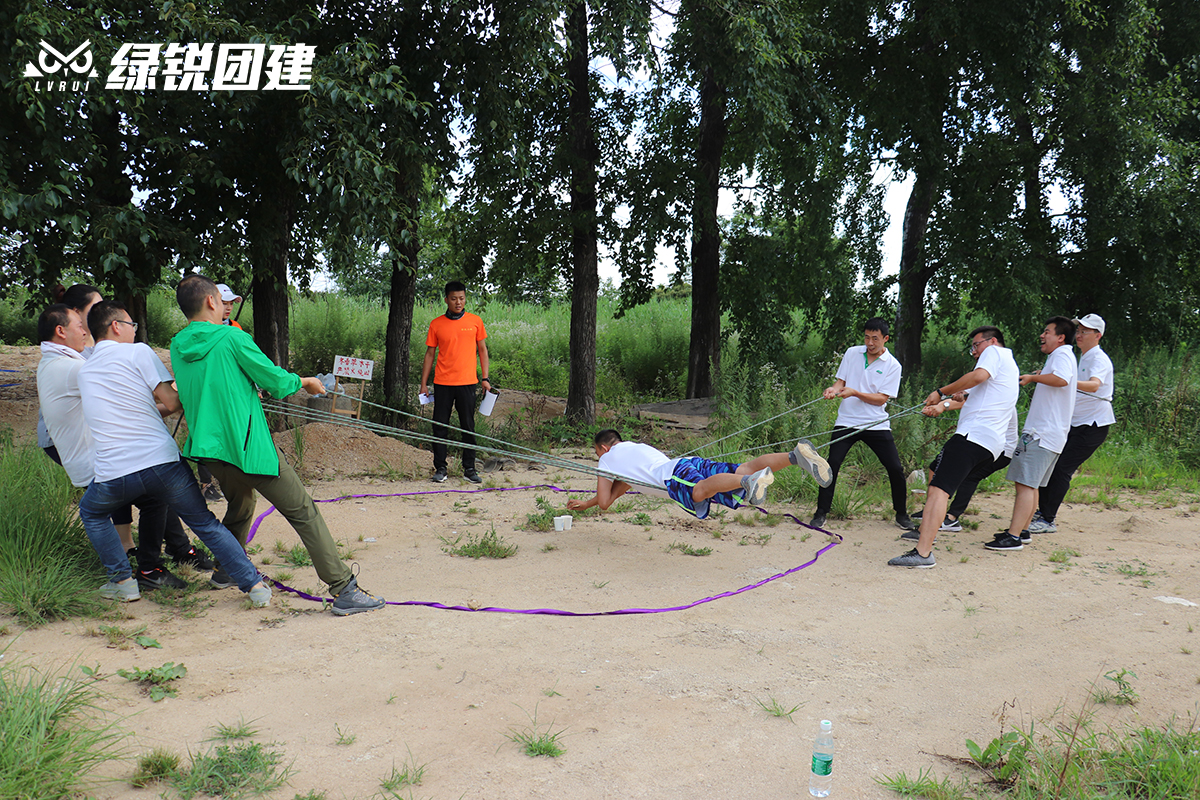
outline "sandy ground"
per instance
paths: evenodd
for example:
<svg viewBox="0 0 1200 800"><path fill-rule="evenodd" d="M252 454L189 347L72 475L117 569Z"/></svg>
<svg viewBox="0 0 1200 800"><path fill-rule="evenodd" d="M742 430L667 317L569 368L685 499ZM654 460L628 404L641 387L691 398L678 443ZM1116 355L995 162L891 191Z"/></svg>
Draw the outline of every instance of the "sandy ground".
<svg viewBox="0 0 1200 800"><path fill-rule="evenodd" d="M999 734L1004 704L1008 727L1047 720L1060 708L1077 712L1108 670L1131 669L1140 703L1096 708L1099 725L1158 725L1197 714L1200 684L1200 607L1162 599L1200 600L1197 498L1166 507L1153 498L1123 497L1119 509L1068 504L1060 514L1058 535L1039 536L1022 552L993 554L980 547L1009 515L1011 493L977 497L971 515L981 529L940 535L935 570L887 568L885 561L908 547L889 523L867 519L830 523L842 541L806 568L742 594L680 611L640 615L585 617L450 611L401 604L344 619L278 592L269 610L248 610L237 589L201 592L212 604L192 619L146 595L109 621L75 620L26 631L10 621L0 642L6 663L99 665L104 710L128 732L129 761L111 765L96 798L156 798L160 790L129 787L134 757L158 746L184 753L205 750L216 725L250 721L293 762L292 782L269 797L325 790L330 798L371 798L394 769L410 759L427 767L415 798L745 798L806 796L811 743L820 718L832 719L837 743L833 797L895 797L873 783L877 777L932 767L942 774L955 770L934 754L964 756L964 738L985 742ZM742 587L806 563L835 538L787 520L772 528L691 519L652 498L634 498L622 511L576 521L570 533L527 531L539 495L561 507L566 498L545 488L483 492L455 477L441 487L427 481L428 454L407 453L416 480L344 476L309 484L318 499L365 493L428 492L419 496L344 500L321 506L335 535L354 551L364 587L390 600L585 612L676 606ZM168 661L188 666L175 697L156 703L114 673L119 668L159 666ZM509 560L474 560L445 554L442 539L486 534L491 528L520 550ZM485 488L547 484L589 491L586 476L509 467L488 475ZM257 533L255 560L268 575L280 574L277 540L290 548L299 539L273 514ZM528 758L505 735L531 729L534 714L538 731L562 732L563 756ZM114 648L90 632L103 624L145 628L162 649ZM288 585L320 589L312 568L289 568ZM305 461L321 460L326 478L336 457L306 443ZM666 551L674 541L713 551L701 558ZM771 701L796 710L790 722L762 710ZM1065 565L1048 560L1055 551L1075 552ZM15 425L11 404L0 419ZM772 511L812 512L772 504Z"/></svg>

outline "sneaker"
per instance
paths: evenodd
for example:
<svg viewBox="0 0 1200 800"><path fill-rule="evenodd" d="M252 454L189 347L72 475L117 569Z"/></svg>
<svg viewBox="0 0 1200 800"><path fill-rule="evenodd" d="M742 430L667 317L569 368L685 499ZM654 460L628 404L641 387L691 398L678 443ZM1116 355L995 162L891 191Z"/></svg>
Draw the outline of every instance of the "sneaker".
<svg viewBox="0 0 1200 800"><path fill-rule="evenodd" d="M151 591L164 588L171 589L184 589L189 585L162 566L147 571L137 570L135 574L139 588L145 591Z"/></svg>
<svg viewBox="0 0 1200 800"><path fill-rule="evenodd" d="M827 461L821 457L811 443L805 439L801 439L789 454L789 462L809 472L820 486L824 488L832 484L833 480L832 470Z"/></svg>
<svg viewBox="0 0 1200 800"><path fill-rule="evenodd" d="M901 566L913 568L931 568L936 565L936 561L932 553L928 556L921 556L915 547L912 550L900 556L895 557L888 561L888 565L895 566Z"/></svg>
<svg viewBox="0 0 1200 800"><path fill-rule="evenodd" d="M332 613L337 616L344 616L364 612L376 610L383 607L385 603L384 598L377 598L358 587L357 580L355 576L337 596L332 605Z"/></svg>
<svg viewBox="0 0 1200 800"><path fill-rule="evenodd" d="M216 484L211 483L201 485L203 498L208 502L222 501L225 499L222 492Z"/></svg>
<svg viewBox="0 0 1200 800"><path fill-rule="evenodd" d="M827 515L825 512L817 511L813 516L809 523L810 527L823 528L827 520Z"/></svg>
<svg viewBox="0 0 1200 800"><path fill-rule="evenodd" d="M1012 536L1008 533L998 534L993 541L984 544L984 548L995 551L1000 551L1019 550L1023 549L1023 544L1020 538Z"/></svg>
<svg viewBox="0 0 1200 800"><path fill-rule="evenodd" d="M906 531L913 531L919 526L914 523L907 513L900 513L896 514L895 521L900 528Z"/></svg>
<svg viewBox="0 0 1200 800"><path fill-rule="evenodd" d="M185 553L174 557L174 561L178 564L185 564L190 566L199 571L213 571L215 568L215 563L205 554L199 551L193 546Z"/></svg>
<svg viewBox="0 0 1200 800"><path fill-rule="evenodd" d="M1056 533L1057 529L1054 522L1045 520L1044 518L1036 518L1029 524L1028 532L1032 534L1043 534Z"/></svg>
<svg viewBox="0 0 1200 800"><path fill-rule="evenodd" d="M216 589L224 589L234 587L237 585L230 575L222 568L218 568L213 573L209 581L210 586Z"/></svg>
<svg viewBox="0 0 1200 800"><path fill-rule="evenodd" d="M248 593L253 608L262 608L268 606L272 596L272 591L264 580L252 588Z"/></svg>
<svg viewBox="0 0 1200 800"><path fill-rule="evenodd" d="M132 602L140 600L140 593L137 581L131 579L127 579L121 583L110 581L99 589L102 598L123 602Z"/></svg>
<svg viewBox="0 0 1200 800"><path fill-rule="evenodd" d="M444 469L436 470L432 477L432 481L437 483L441 483L447 481L447 471Z"/></svg>
<svg viewBox="0 0 1200 800"><path fill-rule="evenodd" d="M911 541L918 541L920 537L920 532L919 527L906 531L900 535L900 539ZM935 537L935 543L936 541L936 535Z"/></svg>
<svg viewBox="0 0 1200 800"><path fill-rule="evenodd" d="M743 476L741 484L745 494L743 502L749 505L760 506L765 500L767 488L774 482L774 476L770 467L764 467L763 469L750 475Z"/></svg>
<svg viewBox="0 0 1200 800"><path fill-rule="evenodd" d="M1044 518L1040 509L1036 509L1032 521L1043 520Z"/></svg>
<svg viewBox="0 0 1200 800"><path fill-rule="evenodd" d="M920 520L923 519L923 510L919 510L914 512L910 515L912 520L913 520L919 524Z"/></svg>
<svg viewBox="0 0 1200 800"><path fill-rule="evenodd" d="M475 469L464 471L464 478L474 484L481 484L482 480Z"/></svg>
<svg viewBox="0 0 1200 800"><path fill-rule="evenodd" d="M127 558L132 566L136 563L136 559L137 553L136 547L127 550L126 552Z"/></svg>
<svg viewBox="0 0 1200 800"><path fill-rule="evenodd" d="M962 525L960 521L952 518L947 515L939 530L949 532L961 532L963 529Z"/></svg>
<svg viewBox="0 0 1200 800"><path fill-rule="evenodd" d="M1032 540L1031 532L1029 529L1025 529L1020 532L1020 539L1023 544L1029 544Z"/></svg>

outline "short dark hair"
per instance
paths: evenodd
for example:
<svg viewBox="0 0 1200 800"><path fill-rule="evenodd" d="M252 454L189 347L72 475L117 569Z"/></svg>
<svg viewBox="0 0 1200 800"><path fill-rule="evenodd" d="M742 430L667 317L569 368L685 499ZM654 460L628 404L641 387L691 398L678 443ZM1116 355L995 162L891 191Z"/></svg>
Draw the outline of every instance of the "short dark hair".
<svg viewBox="0 0 1200 800"><path fill-rule="evenodd" d="M595 446L611 446L622 441L622 437L618 431L614 429L603 429L596 433L594 439Z"/></svg>
<svg viewBox="0 0 1200 800"><path fill-rule="evenodd" d="M874 317L864 322L863 331L876 331L885 337L889 335L889 327L887 322L883 319L879 317Z"/></svg>
<svg viewBox="0 0 1200 800"><path fill-rule="evenodd" d="M212 296L220 300L220 291L215 282L204 276L194 273L183 278L176 287L176 299L182 313L190 320L199 314L203 308L205 298Z"/></svg>
<svg viewBox="0 0 1200 800"><path fill-rule="evenodd" d="M87 325L94 339L98 342L105 337L106 331L114 320L118 319L122 316L122 312L127 312L126 307L118 301L112 300L105 300L97 303L93 306L88 315Z"/></svg>
<svg viewBox="0 0 1200 800"><path fill-rule="evenodd" d="M460 291L464 292L466 291L466 287L464 283L460 281L454 280L445 284L444 296L449 296L451 293Z"/></svg>
<svg viewBox="0 0 1200 800"><path fill-rule="evenodd" d="M1064 344L1069 345L1074 345L1076 329L1075 323L1071 319L1064 316L1054 316L1046 320L1046 325L1055 325L1055 334L1064 336Z"/></svg>
<svg viewBox="0 0 1200 800"><path fill-rule="evenodd" d="M64 291L59 302L77 311L82 311L88 304L92 295L96 294L101 296L101 300L104 300L103 295L97 287L82 283L73 285Z"/></svg>
<svg viewBox="0 0 1200 800"><path fill-rule="evenodd" d="M968 339L973 339L976 334L981 334L986 338L995 338L1001 346L1006 346L1003 334L1000 329L994 326L985 325L976 328L968 334Z"/></svg>
<svg viewBox="0 0 1200 800"><path fill-rule="evenodd" d="M70 314L71 309L66 303L57 303L49 306L42 312L37 321L37 333L39 342L53 341L58 327L68 327L71 321Z"/></svg>

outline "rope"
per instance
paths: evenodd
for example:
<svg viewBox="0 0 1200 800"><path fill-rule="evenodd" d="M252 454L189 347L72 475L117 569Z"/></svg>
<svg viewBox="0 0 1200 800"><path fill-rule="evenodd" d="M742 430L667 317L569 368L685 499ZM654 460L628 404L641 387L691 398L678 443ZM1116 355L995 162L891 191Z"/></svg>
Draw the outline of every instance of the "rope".
<svg viewBox="0 0 1200 800"><path fill-rule="evenodd" d="M703 445L685 453L680 457L685 457L696 453L702 449L712 446L722 441L744 433L757 427L766 424L782 417L799 411L820 401L824 397L819 397L794 408L788 410L769 418L753 424L747 427Z"/></svg>
<svg viewBox="0 0 1200 800"><path fill-rule="evenodd" d="M686 610L721 599L739 595L793 574L816 563L820 556L843 541L842 535L808 525L793 515L782 514L801 526L824 533L831 538L830 542L821 547L811 559L802 564L741 588L722 592L677 606L646 608L626 608L607 611L579 612L548 608L532 608L518 609L490 606L477 607L445 604L433 601L387 601L387 605L406 606L419 606L441 610L468 612L483 612L576 617L640 615ZM547 489L557 492L584 491L566 489L546 484L529 486L463 490L457 489L384 494L348 495L314 502L322 503L337 502L345 499L416 496L443 493L469 493L539 489ZM326 603L332 600L301 591L266 576L261 576L279 590L310 601ZM263 520L275 510L273 506L256 518L250 530L247 542L251 541Z"/></svg>

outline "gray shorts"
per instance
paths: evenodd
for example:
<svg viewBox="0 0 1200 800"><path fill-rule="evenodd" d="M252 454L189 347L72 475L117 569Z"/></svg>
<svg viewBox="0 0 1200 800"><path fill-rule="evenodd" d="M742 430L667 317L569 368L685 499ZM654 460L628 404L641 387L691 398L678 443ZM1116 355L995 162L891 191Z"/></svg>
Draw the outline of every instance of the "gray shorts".
<svg viewBox="0 0 1200 800"><path fill-rule="evenodd" d="M1007 479L1016 483L1036 488L1046 486L1060 454L1041 448L1040 441L1032 434L1022 433L1006 474Z"/></svg>

